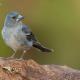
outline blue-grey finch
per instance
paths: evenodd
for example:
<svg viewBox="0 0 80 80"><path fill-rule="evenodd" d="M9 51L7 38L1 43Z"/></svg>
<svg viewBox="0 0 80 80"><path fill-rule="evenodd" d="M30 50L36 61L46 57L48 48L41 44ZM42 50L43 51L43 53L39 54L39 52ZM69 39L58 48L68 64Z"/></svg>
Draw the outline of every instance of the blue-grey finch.
<svg viewBox="0 0 80 80"><path fill-rule="evenodd" d="M21 56L22 59L24 55L24 53L28 50L32 48L30 47L34 47L37 48L43 52L52 52L52 50L44 47L45 46L43 46L38 42L30 28L26 25L22 23L23 16L17 12L11 12L8 14L7 15L5 19L4 26L2 30L2 36L6 44L15 51L15 52L12 56L13 58L15 54L17 50L23 50L23 52Z"/></svg>

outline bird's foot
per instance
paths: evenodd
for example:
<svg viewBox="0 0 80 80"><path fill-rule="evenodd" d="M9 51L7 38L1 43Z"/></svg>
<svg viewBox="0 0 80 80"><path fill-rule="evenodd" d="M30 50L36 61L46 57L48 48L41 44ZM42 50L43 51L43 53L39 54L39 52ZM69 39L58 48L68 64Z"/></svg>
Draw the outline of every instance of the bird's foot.
<svg viewBox="0 0 80 80"><path fill-rule="evenodd" d="M14 57L10 56L11 57L7 57L7 59L14 59Z"/></svg>
<svg viewBox="0 0 80 80"><path fill-rule="evenodd" d="M25 60L23 58L19 58L18 60Z"/></svg>
<svg viewBox="0 0 80 80"><path fill-rule="evenodd" d="M15 59L15 53L12 53L14 54L7 58L8 59Z"/></svg>

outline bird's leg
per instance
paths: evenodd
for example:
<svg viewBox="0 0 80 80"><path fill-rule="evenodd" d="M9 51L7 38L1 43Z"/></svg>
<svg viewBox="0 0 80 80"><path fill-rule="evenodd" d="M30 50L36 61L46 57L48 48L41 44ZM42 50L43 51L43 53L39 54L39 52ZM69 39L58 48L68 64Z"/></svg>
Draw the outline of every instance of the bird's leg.
<svg viewBox="0 0 80 80"><path fill-rule="evenodd" d="M15 58L16 50L11 56L6 59L10 59Z"/></svg>
<svg viewBox="0 0 80 80"><path fill-rule="evenodd" d="M15 51L10 57L10 58L14 58L14 57L16 53Z"/></svg>
<svg viewBox="0 0 80 80"><path fill-rule="evenodd" d="M20 57L20 59L23 59L24 57L24 53L25 55L26 51L25 49Z"/></svg>

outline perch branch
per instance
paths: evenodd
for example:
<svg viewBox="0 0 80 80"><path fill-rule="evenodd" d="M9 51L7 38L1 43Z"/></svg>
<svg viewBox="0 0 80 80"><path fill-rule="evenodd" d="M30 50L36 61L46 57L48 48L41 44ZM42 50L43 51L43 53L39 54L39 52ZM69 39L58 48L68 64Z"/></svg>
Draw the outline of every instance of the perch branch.
<svg viewBox="0 0 80 80"><path fill-rule="evenodd" d="M18 60L14 59L8 59L0 58L0 80L80 80L80 71L78 70L73 69L66 66L52 65L41 65L36 62L32 60L20 60L16 59Z"/></svg>

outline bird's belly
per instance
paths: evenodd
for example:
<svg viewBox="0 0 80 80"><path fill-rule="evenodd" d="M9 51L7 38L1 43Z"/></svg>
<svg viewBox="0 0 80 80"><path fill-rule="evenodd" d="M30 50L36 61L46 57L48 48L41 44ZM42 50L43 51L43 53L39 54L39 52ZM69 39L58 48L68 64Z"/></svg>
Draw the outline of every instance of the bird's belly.
<svg viewBox="0 0 80 80"><path fill-rule="evenodd" d="M5 41L7 45L15 51L20 50L26 50L32 46L29 46L29 44L26 44L25 40L18 37L18 39L16 39L16 37L14 35L14 34L10 36L8 40Z"/></svg>
<svg viewBox="0 0 80 80"><path fill-rule="evenodd" d="M15 38L16 37L12 36L11 37L7 43L8 45L9 46L15 51L21 47L21 46Z"/></svg>
<svg viewBox="0 0 80 80"><path fill-rule="evenodd" d="M14 50L15 52L19 47L20 49L20 44L18 42L15 38L13 33L8 31L5 27L2 32L2 35L4 40L7 45L8 46ZM15 34L15 31L14 32Z"/></svg>

